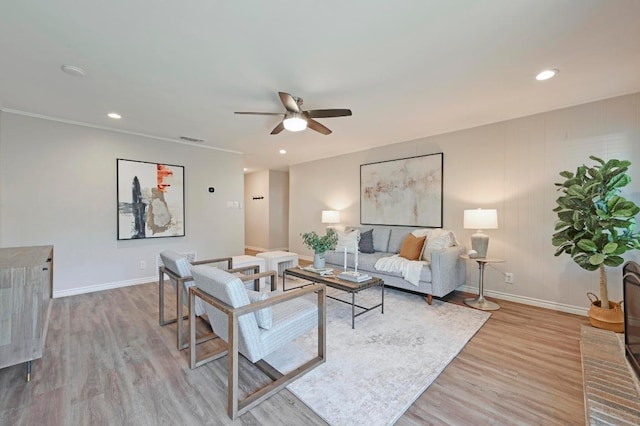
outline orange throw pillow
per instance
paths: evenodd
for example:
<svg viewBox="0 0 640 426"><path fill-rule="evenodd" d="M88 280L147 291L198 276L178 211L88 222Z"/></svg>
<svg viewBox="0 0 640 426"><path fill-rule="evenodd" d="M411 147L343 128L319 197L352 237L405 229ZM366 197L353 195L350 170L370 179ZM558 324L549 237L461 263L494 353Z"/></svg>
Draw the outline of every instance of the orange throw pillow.
<svg viewBox="0 0 640 426"><path fill-rule="evenodd" d="M405 239L402 246L399 256L405 258L409 260L419 260L427 236L419 237L415 237L413 234L409 233Z"/></svg>

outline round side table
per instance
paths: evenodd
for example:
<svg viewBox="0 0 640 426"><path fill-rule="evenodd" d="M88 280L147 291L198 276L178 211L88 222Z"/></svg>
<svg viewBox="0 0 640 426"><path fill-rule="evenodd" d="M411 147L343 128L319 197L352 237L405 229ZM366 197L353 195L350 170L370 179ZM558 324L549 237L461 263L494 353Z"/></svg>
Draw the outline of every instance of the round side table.
<svg viewBox="0 0 640 426"><path fill-rule="evenodd" d="M501 308L498 304L488 300L483 296L484 284L484 275L485 265L488 263L501 263L505 261L497 258L471 258L467 255L461 255L460 258L476 261L479 266L479 292L477 298L469 298L464 300L465 304L474 308L487 311L493 311Z"/></svg>

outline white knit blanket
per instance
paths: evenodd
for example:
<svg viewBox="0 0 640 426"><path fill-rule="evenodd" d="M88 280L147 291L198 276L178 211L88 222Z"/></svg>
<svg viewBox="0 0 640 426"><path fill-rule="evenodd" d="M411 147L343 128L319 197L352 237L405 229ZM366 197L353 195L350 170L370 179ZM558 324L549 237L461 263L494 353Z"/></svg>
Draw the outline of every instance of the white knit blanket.
<svg viewBox="0 0 640 426"><path fill-rule="evenodd" d="M394 255L389 257L383 257L377 260L374 266L375 269L379 271L397 273L401 273L404 279L416 286L419 286L419 282L422 269L423 266L429 264L424 261L413 261L403 258L398 255Z"/></svg>

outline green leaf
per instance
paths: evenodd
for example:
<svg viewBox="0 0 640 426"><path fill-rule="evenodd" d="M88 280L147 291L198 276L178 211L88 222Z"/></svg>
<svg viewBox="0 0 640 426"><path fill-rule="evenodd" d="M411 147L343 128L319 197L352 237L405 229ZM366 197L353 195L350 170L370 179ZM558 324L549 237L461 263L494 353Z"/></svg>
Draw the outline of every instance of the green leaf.
<svg viewBox="0 0 640 426"><path fill-rule="evenodd" d="M596 265L596 266L601 264L604 263L605 259L605 257L604 255L600 253L595 253L597 254L593 254L589 259L589 263L592 265Z"/></svg>
<svg viewBox="0 0 640 426"><path fill-rule="evenodd" d="M589 156L590 159L599 163L602 165L606 164L605 163L603 160L595 156Z"/></svg>
<svg viewBox="0 0 640 426"><path fill-rule="evenodd" d="M621 265L624 263L624 259L622 257L618 256L609 256L611 257L607 257L604 261L605 266L616 267Z"/></svg>
<svg viewBox="0 0 640 426"><path fill-rule="evenodd" d="M578 247L586 252L594 252L598 249L597 248L596 244L592 241L587 239L582 239L576 243Z"/></svg>
<svg viewBox="0 0 640 426"><path fill-rule="evenodd" d="M602 253L606 254L610 254L614 252L618 247L618 244L614 242L609 242L603 247L602 252Z"/></svg>

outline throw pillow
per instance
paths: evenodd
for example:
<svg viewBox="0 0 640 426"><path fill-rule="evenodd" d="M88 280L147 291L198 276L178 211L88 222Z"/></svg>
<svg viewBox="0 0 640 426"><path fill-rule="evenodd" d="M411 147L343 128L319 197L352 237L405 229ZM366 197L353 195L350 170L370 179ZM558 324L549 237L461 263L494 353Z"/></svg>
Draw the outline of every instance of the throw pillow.
<svg viewBox="0 0 640 426"><path fill-rule="evenodd" d="M454 233L448 230L437 228L426 230L427 239L425 243L425 247L423 251L422 259L426 261L430 261L432 252L444 249L449 247L458 245L458 243Z"/></svg>
<svg viewBox="0 0 640 426"><path fill-rule="evenodd" d="M254 312L255 317L259 327L265 329L270 329L272 326L272 311L270 306L266 308L260 309ZM253 303L269 299L269 293L265 292L259 292L251 290L247 290L247 294L249 298L250 303Z"/></svg>
<svg viewBox="0 0 640 426"><path fill-rule="evenodd" d="M428 234L429 230L428 229L424 229L420 228L422 229L417 229L411 232L415 237L425 237L425 242L424 242L422 250L420 254L419 259L420 260L430 261L430 254L428 259L423 256L428 245L429 238Z"/></svg>
<svg viewBox="0 0 640 426"><path fill-rule="evenodd" d="M406 237L403 243L402 247L400 251L399 256L405 258L409 260L419 260L424 244L426 237L415 237L413 234L409 233Z"/></svg>
<svg viewBox="0 0 640 426"><path fill-rule="evenodd" d="M336 245L335 251L340 252L344 252L346 247L348 253L355 253L356 248L358 247L359 231L355 230L345 231L336 230L338 237L337 247Z"/></svg>
<svg viewBox="0 0 640 426"><path fill-rule="evenodd" d="M373 244L373 229L369 230L360 234L359 248L360 252L365 253L373 253L375 252Z"/></svg>

